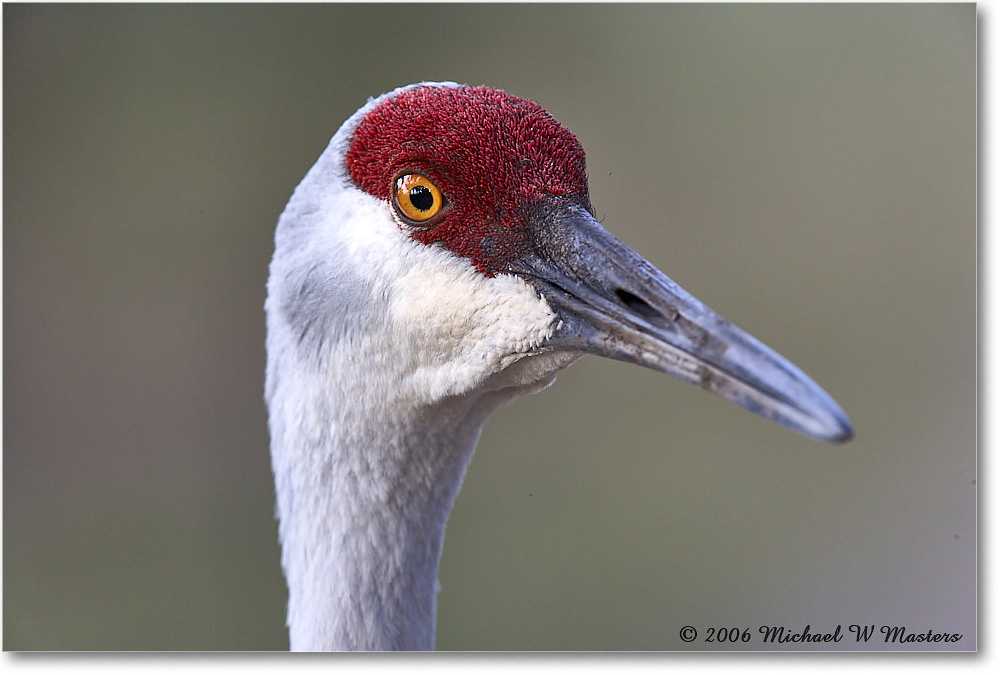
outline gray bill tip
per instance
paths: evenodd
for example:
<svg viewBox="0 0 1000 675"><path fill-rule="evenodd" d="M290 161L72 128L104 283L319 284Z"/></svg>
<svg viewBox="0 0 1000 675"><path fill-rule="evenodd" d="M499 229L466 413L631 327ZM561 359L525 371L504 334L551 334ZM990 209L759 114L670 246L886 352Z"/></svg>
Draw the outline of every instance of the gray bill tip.
<svg viewBox="0 0 1000 675"><path fill-rule="evenodd" d="M831 443L843 443L851 440L854 436L853 426L848 418L838 405L830 399L832 409L828 409L826 414L821 422L821 428L812 436L820 440Z"/></svg>

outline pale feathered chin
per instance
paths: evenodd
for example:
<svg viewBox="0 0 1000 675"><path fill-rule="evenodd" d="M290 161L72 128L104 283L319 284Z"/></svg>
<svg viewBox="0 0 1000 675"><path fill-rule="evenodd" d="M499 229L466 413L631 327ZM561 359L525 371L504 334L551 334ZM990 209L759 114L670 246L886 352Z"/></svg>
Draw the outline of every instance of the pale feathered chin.
<svg viewBox="0 0 1000 675"><path fill-rule="evenodd" d="M853 436L851 424L834 400L796 366L739 328L723 319L603 228L591 215L577 205L541 203L532 211L531 223L533 251L514 262L510 271L521 276L543 296L561 319L561 325L543 345L544 350L570 350L603 356L652 368L699 386L764 417L810 437L829 442L844 442Z"/></svg>

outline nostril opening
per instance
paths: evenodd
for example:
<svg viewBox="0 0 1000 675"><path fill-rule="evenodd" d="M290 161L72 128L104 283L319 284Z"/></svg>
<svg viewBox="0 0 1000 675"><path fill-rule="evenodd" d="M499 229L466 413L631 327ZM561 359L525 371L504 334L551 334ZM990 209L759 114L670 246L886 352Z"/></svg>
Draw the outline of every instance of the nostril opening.
<svg viewBox="0 0 1000 675"><path fill-rule="evenodd" d="M618 288L615 292L620 301L633 311L643 317L650 320L663 319L662 314L655 309L646 302L637 296L627 291Z"/></svg>

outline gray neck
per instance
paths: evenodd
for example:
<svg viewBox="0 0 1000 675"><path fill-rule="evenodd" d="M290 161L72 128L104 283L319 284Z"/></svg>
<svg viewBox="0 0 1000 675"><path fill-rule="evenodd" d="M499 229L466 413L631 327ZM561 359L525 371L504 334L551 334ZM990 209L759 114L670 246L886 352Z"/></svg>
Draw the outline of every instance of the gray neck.
<svg viewBox="0 0 1000 675"><path fill-rule="evenodd" d="M407 416L363 413L335 415L344 423L313 429L308 419L330 419L330 410L317 410L301 419L306 423L284 428L272 418L272 458L275 474L283 565L290 590L288 620L292 650L426 650L434 647L438 569L446 523L484 420L501 401L497 396L448 399Z"/></svg>

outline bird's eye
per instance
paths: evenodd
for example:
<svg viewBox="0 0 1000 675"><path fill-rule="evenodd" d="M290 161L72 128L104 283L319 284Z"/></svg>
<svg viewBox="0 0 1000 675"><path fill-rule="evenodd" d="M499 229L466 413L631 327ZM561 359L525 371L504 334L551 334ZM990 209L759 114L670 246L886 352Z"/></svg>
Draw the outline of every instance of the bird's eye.
<svg viewBox="0 0 1000 675"><path fill-rule="evenodd" d="M400 175L396 180L393 199L394 205L401 216L414 223L425 223L439 213L444 205L444 198L438 187L430 180L421 174L413 173Z"/></svg>

